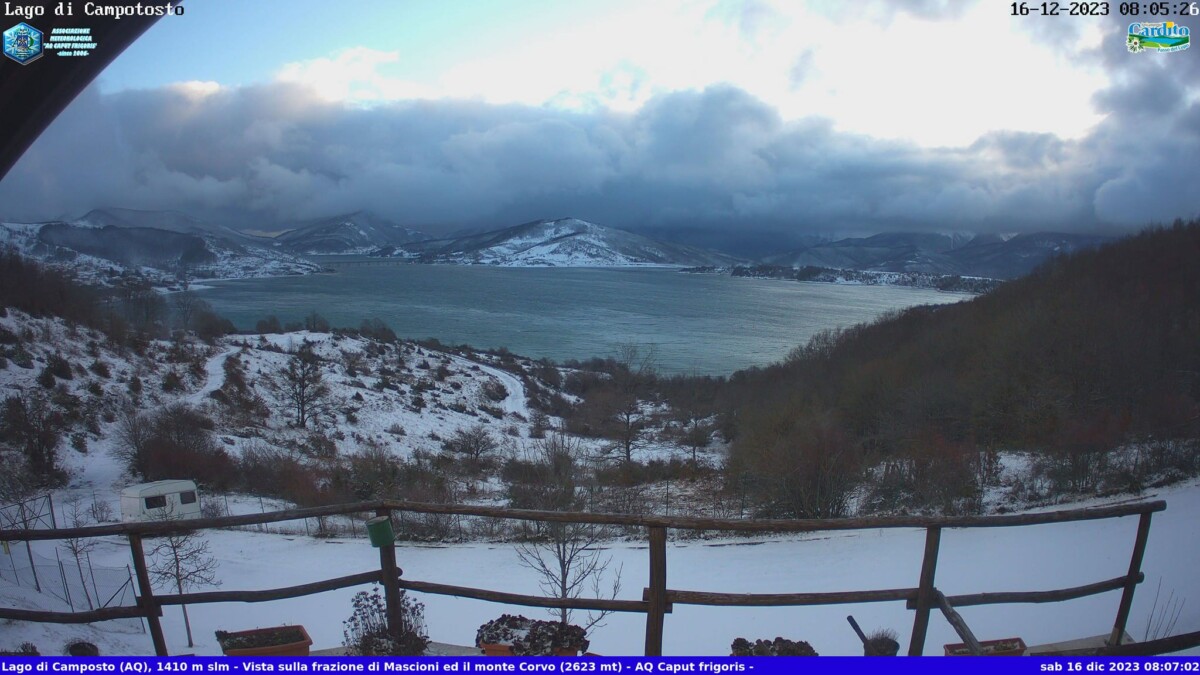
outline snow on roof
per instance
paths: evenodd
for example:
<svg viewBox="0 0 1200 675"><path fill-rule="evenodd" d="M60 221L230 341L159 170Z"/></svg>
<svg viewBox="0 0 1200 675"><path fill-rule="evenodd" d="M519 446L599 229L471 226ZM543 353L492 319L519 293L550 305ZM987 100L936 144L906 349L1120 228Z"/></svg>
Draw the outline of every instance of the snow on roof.
<svg viewBox="0 0 1200 675"><path fill-rule="evenodd" d="M170 480L163 480L128 486L122 490L122 496L129 497L137 497L158 495L197 489L193 480L172 479Z"/></svg>

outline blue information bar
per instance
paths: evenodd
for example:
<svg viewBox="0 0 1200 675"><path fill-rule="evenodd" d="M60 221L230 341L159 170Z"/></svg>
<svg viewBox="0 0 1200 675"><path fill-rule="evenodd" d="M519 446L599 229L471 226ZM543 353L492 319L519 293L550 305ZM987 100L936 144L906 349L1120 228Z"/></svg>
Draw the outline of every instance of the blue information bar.
<svg viewBox="0 0 1200 675"><path fill-rule="evenodd" d="M1200 673L1200 657L1130 658L1102 657L760 657L739 658L725 657L543 657L503 658L473 657L121 657L0 657L0 675L37 675L43 673L167 673L182 674L237 673L371 674L378 673L482 674L487 673L620 673L724 675L735 674L771 675L800 672L810 674L858 672L911 674L1006 673Z"/></svg>

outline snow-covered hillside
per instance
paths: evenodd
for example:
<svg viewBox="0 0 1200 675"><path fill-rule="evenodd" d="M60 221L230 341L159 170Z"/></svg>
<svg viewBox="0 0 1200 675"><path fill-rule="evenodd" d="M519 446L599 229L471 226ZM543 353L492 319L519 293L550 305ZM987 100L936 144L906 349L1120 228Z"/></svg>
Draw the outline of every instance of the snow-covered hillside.
<svg viewBox="0 0 1200 675"><path fill-rule="evenodd" d="M619 229L599 225L574 218L538 221L452 240L436 240L403 246L382 253L417 259L422 262L472 264L518 267L538 266L555 267L603 267L649 265L664 266L687 266L728 264L734 260L730 256L686 246L659 241Z"/></svg>
<svg viewBox="0 0 1200 675"><path fill-rule="evenodd" d="M165 287L175 284L182 273L192 280L253 278L310 274L323 271L322 266L281 251L255 244L245 237L233 238L200 230L196 231L113 225L93 214L94 218L74 223L0 223L0 247L11 247L23 255L40 261L48 266L68 270L82 282L100 285L111 284L133 275L142 277L153 285Z"/></svg>

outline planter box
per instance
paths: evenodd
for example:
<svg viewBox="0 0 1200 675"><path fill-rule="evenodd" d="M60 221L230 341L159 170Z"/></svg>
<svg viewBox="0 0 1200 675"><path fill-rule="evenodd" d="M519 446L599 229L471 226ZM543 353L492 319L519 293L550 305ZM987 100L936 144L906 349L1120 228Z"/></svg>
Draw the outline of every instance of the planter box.
<svg viewBox="0 0 1200 675"><path fill-rule="evenodd" d="M228 656L309 656L312 640L302 625L264 628L228 633L226 639L235 639L239 638L265 642L269 642L272 636L278 636L285 641L261 646L238 648L225 648L225 641L221 641L222 652Z"/></svg>
<svg viewBox="0 0 1200 675"><path fill-rule="evenodd" d="M480 648L485 656L515 656L511 646L507 644L480 643ZM578 655L578 649L554 648L551 655L556 656L565 656L572 657Z"/></svg>
<svg viewBox="0 0 1200 675"><path fill-rule="evenodd" d="M1025 653L1027 646L1020 637L995 640L980 641L983 656L1019 656ZM946 656L967 656L971 655L966 643L944 644L944 652Z"/></svg>

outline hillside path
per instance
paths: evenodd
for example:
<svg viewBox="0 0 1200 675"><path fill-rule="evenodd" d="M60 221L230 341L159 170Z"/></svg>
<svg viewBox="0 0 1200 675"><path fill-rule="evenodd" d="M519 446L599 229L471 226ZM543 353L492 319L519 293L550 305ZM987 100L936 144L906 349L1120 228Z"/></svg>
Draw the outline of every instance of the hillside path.
<svg viewBox="0 0 1200 675"><path fill-rule="evenodd" d="M205 384L197 391L187 396L184 400L194 405L200 405L213 392L221 388L225 380L224 363L227 358L239 352L242 347L227 347L208 359L205 366L206 378Z"/></svg>
<svg viewBox="0 0 1200 675"><path fill-rule="evenodd" d="M457 361L461 367L468 368L475 365L483 372L499 380L507 390L507 395L504 400L500 402L500 407L507 414L516 413L528 421L530 414L524 386L520 378L504 370L452 354L453 359Z"/></svg>

